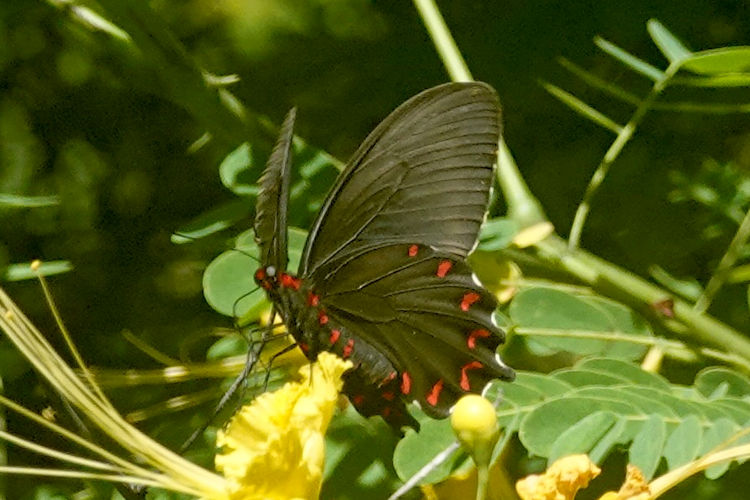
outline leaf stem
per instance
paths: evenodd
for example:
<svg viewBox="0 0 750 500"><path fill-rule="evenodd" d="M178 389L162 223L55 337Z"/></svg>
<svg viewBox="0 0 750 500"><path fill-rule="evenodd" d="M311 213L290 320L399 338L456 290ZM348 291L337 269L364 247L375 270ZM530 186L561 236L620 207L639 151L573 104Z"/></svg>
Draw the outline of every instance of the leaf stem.
<svg viewBox="0 0 750 500"><path fill-rule="evenodd" d="M745 214L741 223L726 252L722 257L716 269L702 293L697 300L694 306L694 310L699 313L706 311L709 307L713 299L720 289L726 282L732 268L741 255L743 248L750 237L750 209Z"/></svg>
<svg viewBox="0 0 750 500"><path fill-rule="evenodd" d="M676 297L632 273L580 249L570 250L566 245L566 241L555 234L536 244L541 258L551 263L604 294L628 304L637 309L646 312L653 311L653 304L668 298L674 301L674 318L661 318L665 322L676 322L687 327L682 333L703 343L721 348L732 346L732 351L746 360L750 360L750 340L746 336L713 317L695 310L692 305ZM674 327L668 329L675 331Z"/></svg>
<svg viewBox="0 0 750 500"><path fill-rule="evenodd" d="M452 81L461 82L469 82L474 80L464 59L461 54L434 0L413 0L414 4L420 15L442 61Z"/></svg>
<svg viewBox="0 0 750 500"><path fill-rule="evenodd" d="M518 222L521 229L548 220L545 215L539 202L532 194L521 175L509 149L501 137L498 146L498 164L497 177L506 202L508 207L508 217ZM434 0L413 0L419 14L452 81L473 81L472 76Z"/></svg>
<svg viewBox="0 0 750 500"><path fill-rule="evenodd" d="M663 91L679 68L679 64L671 64L658 80L654 84L648 95L638 106L628 122L621 130L609 148L592 176L586 189L583 198L576 211L569 236L568 247L573 250L579 246L581 236L591 205L593 197L606 177L610 168L634 133L641 120L651 108L658 97Z"/></svg>

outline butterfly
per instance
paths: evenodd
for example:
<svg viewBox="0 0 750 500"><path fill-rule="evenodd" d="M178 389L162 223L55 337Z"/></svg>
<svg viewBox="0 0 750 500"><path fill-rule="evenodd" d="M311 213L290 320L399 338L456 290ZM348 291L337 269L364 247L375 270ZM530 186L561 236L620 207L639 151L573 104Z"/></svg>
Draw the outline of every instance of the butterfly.
<svg viewBox="0 0 750 500"><path fill-rule="evenodd" d="M465 260L476 244L479 230L486 213L500 132L498 99L494 90L485 83L447 83L419 93L398 107L366 138L336 180L311 227L296 275L287 270L287 217L295 110L290 111L282 124L280 135L259 181L254 227L261 263L253 278L263 288L299 347L311 361L322 351L331 351L355 365L345 374L344 391L356 409L365 416L380 415L395 428L418 423L406 410L405 402L416 402L429 417L445 418L461 394L481 391L493 379L513 380L515 372L501 361L495 350L504 340L504 334L493 321L496 299L482 287Z"/></svg>

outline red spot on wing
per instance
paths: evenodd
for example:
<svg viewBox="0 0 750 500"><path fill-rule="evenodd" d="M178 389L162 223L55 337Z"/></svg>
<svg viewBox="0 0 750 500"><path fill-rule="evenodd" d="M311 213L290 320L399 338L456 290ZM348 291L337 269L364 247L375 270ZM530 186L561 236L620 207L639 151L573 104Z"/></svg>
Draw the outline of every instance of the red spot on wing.
<svg viewBox="0 0 750 500"><path fill-rule="evenodd" d="M353 350L354 344L354 339L349 339L343 349L342 354L342 358L346 359L350 356Z"/></svg>
<svg viewBox="0 0 750 500"><path fill-rule="evenodd" d="M262 268L258 268L255 273L254 276L257 281L261 281L267 277L266 269Z"/></svg>
<svg viewBox="0 0 750 500"><path fill-rule="evenodd" d="M386 391L382 393L382 397L387 400L390 401L391 401L395 398L395 394L393 392L389 391Z"/></svg>
<svg viewBox="0 0 750 500"><path fill-rule="evenodd" d="M410 393L411 389L411 378L408 372L405 372L402 374L401 389L402 394L406 395Z"/></svg>
<svg viewBox="0 0 750 500"><path fill-rule="evenodd" d="M298 344L301 350L306 354L309 352L309 346L307 343L301 342Z"/></svg>
<svg viewBox="0 0 750 500"><path fill-rule="evenodd" d="M363 395L359 394L360 395L356 395L352 396L351 400L355 407L356 406L361 406L364 402L365 399Z"/></svg>
<svg viewBox="0 0 750 500"><path fill-rule="evenodd" d="M450 270L452 268L453 264L451 261L447 260L442 260L439 264L437 269L436 276L440 278L444 278Z"/></svg>
<svg viewBox="0 0 750 500"><path fill-rule="evenodd" d="M291 288L298 291L301 285L301 280L290 275L286 273L282 273L280 281L282 287L287 288Z"/></svg>
<svg viewBox="0 0 750 500"><path fill-rule="evenodd" d="M389 406L387 406L383 408L382 413L381 413L384 418L388 418L391 414L392 412L392 408Z"/></svg>
<svg viewBox="0 0 750 500"><path fill-rule="evenodd" d="M417 255L418 251L418 245L414 244L410 246L408 250L408 255L409 257L413 257Z"/></svg>
<svg viewBox="0 0 750 500"><path fill-rule="evenodd" d="M315 307L319 305L319 296L310 291L308 294L307 299L307 305L310 306Z"/></svg>
<svg viewBox="0 0 750 500"><path fill-rule="evenodd" d="M334 329L332 329L330 334L330 338L329 339L331 344L334 344L339 340L340 336L340 330Z"/></svg>
<svg viewBox="0 0 750 500"><path fill-rule="evenodd" d="M426 397L427 403L433 406L436 406L438 402L440 394L443 388L443 379L439 379L433 386L430 391Z"/></svg>
<svg viewBox="0 0 750 500"><path fill-rule="evenodd" d="M325 325L328 323L329 319L328 315L323 311L318 312L318 321L321 326Z"/></svg>
<svg viewBox="0 0 750 500"><path fill-rule="evenodd" d="M468 370L479 369L483 367L482 363L476 360L470 362L466 364L461 368L461 372L460 387L465 391L470 391L471 387L467 372Z"/></svg>
<svg viewBox="0 0 750 500"><path fill-rule="evenodd" d="M481 297L478 293L474 292L467 292L463 297L460 306L463 311L468 311L472 304L476 303Z"/></svg>
<svg viewBox="0 0 750 500"><path fill-rule="evenodd" d="M486 338L490 336L490 332L485 329L477 329L470 332L467 341L467 346L471 349L475 349L476 347L477 338Z"/></svg>

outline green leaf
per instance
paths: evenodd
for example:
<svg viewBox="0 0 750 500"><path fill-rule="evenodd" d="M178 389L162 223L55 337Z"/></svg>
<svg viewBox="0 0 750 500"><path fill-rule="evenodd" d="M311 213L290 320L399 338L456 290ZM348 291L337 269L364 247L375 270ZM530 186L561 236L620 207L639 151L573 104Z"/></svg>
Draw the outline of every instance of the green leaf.
<svg viewBox="0 0 750 500"><path fill-rule="evenodd" d="M702 51L694 53L682 64L682 68L697 74L713 76L727 74L738 74L746 78L750 78L750 46L739 46L737 47L728 47Z"/></svg>
<svg viewBox="0 0 750 500"><path fill-rule="evenodd" d="M206 360L218 360L232 356L247 353L248 349L248 341L239 334L233 334L221 338L211 345L211 346L206 353Z"/></svg>
<svg viewBox="0 0 750 500"><path fill-rule="evenodd" d="M692 302L698 299L703 290L701 285L696 278L680 279L673 276L663 268L657 265L649 267L649 274L660 284L668 290Z"/></svg>
<svg viewBox="0 0 750 500"><path fill-rule="evenodd" d="M581 361L575 367L600 371L614 375L635 385L663 390L669 390L670 386L668 381L658 374L645 371L635 364L617 359L607 358L589 358Z"/></svg>
<svg viewBox="0 0 750 500"><path fill-rule="evenodd" d="M10 194L0 193L0 205L19 208L32 208L59 205L59 196L26 196Z"/></svg>
<svg viewBox="0 0 750 500"><path fill-rule="evenodd" d="M618 135L622 129L621 125L571 94L552 84L542 82L542 86L552 95L575 112L596 124Z"/></svg>
<svg viewBox="0 0 750 500"><path fill-rule="evenodd" d="M671 470L687 463L696 458L701 447L702 436L703 432L699 418L694 415L690 415L682 421L670 435L664 448L664 457L666 458L669 469Z"/></svg>
<svg viewBox="0 0 750 500"><path fill-rule="evenodd" d="M633 440L629 450L629 462L639 467L644 476L647 480L652 478L660 462L666 438L666 426L663 416L658 414L651 414L642 425L640 430Z"/></svg>
<svg viewBox="0 0 750 500"><path fill-rule="evenodd" d="M392 458L394 454L395 438L394 434L381 419L367 419L359 415L350 404L346 411L337 415L332 421L326 435L326 447L323 485L320 498L334 498L338 499L351 498L366 500L381 499L383 491L394 491L400 484L392 463Z"/></svg>
<svg viewBox="0 0 750 500"><path fill-rule="evenodd" d="M744 375L726 368L720 367L713 367L704 369L696 377L694 386L702 394L711 399L727 396L742 397L750 394L750 380Z"/></svg>
<svg viewBox="0 0 750 500"><path fill-rule="evenodd" d="M257 286L253 277L253 272L256 266L253 260L249 256L235 250L230 250L222 253L207 266L203 276L203 286L204 296L209 305L218 312L227 316L239 318L245 318L249 316L257 317L261 310L268 305L264 291ZM246 249L244 251L257 258L258 254L257 249Z"/></svg>
<svg viewBox="0 0 750 500"><path fill-rule="evenodd" d="M580 356L601 354L628 359L635 359L645 352L647 346L627 341L628 339L651 335L647 323L636 313L624 306L604 298L581 295L547 287L536 286L523 289L515 297L509 307L508 312L518 334L528 337L528 346L537 355L549 355L563 350Z"/></svg>
<svg viewBox="0 0 750 500"><path fill-rule="evenodd" d="M509 246L520 229L518 223L513 220L505 218L493 218L486 221L482 224L479 237L479 245L477 249L490 252L503 249Z"/></svg>
<svg viewBox="0 0 750 500"><path fill-rule="evenodd" d="M548 461L553 462L559 458L570 454L587 453L606 435L617 422L617 417L611 413L606 411L600 411L589 414L568 428L557 437L551 447Z"/></svg>
<svg viewBox="0 0 750 500"><path fill-rule="evenodd" d="M65 273L72 270L74 265L69 261L60 260L56 261L47 261L43 262L36 272L31 269L31 263L21 263L11 264L6 267L3 276L3 281L18 281L31 279L35 279L39 275L48 276Z"/></svg>
<svg viewBox="0 0 750 500"><path fill-rule="evenodd" d="M452 431L449 419L440 420L428 419L420 422L420 432L407 431L406 436L397 444L393 459L395 468L401 480L406 480L413 475L456 441L455 436ZM438 482L446 478L460 458L460 453L454 453L450 458L435 468L423 479L422 484Z"/></svg>
<svg viewBox="0 0 750 500"><path fill-rule="evenodd" d="M624 401L615 401L592 397L579 397L571 395L558 399L554 399L543 404L530 413L522 422L519 431L519 438L529 452L536 455L547 457L551 455L555 441L563 433L586 417L596 412L611 412L618 415L633 413L633 408ZM610 424L603 419L601 423L608 429Z"/></svg>
<svg viewBox="0 0 750 500"><path fill-rule="evenodd" d="M737 433L740 429L739 425L728 419L719 419L710 426L705 433L700 451L701 456L706 454L728 443L731 437ZM706 469L705 474L708 479L716 479L723 475L729 468L731 464L730 460Z"/></svg>
<svg viewBox="0 0 750 500"><path fill-rule="evenodd" d="M645 76L653 81L657 81L663 78L664 74L660 69L638 58L612 43L600 37L595 37L594 42L600 49L636 72Z"/></svg>
<svg viewBox="0 0 750 500"><path fill-rule="evenodd" d="M173 233L171 237L171 242L175 244L180 244L185 243L208 236L227 228L240 220L248 218L252 208L252 204L246 199L236 199L225 203L200 215Z"/></svg>
<svg viewBox="0 0 750 500"><path fill-rule="evenodd" d="M241 196L246 195L257 195L259 188L255 185L254 180L249 174L253 167L252 149L249 143L244 143L226 156L220 165L219 172L222 184L236 194Z"/></svg>
<svg viewBox="0 0 750 500"><path fill-rule="evenodd" d="M676 37L664 26L657 19L650 19L647 24L647 29L651 37L659 49L670 62L670 64L679 64L688 59L693 53L685 47L680 40Z"/></svg>

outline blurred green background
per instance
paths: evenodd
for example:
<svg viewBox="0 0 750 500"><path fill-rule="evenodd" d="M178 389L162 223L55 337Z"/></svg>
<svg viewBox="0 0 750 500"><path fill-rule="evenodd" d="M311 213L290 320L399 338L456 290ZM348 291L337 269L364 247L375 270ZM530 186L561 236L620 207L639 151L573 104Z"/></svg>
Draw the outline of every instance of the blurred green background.
<svg viewBox="0 0 750 500"><path fill-rule="evenodd" d="M63 318L90 364L114 367L152 367L154 363L122 339L126 329L174 356L182 343L232 323L211 310L202 297L201 277L204 266L226 246L222 239L179 247L170 243L169 235L191 218L233 197L219 182L217 164L240 143L226 133L191 155L187 149L205 132L204 125L170 96L183 82L156 80L106 35L89 31L52 2L17 0L0 2L0 193L60 196L60 205L35 210L0 208L0 263L63 259L71 260L76 270L50 279ZM594 91L566 72L556 61L561 55L624 87L645 94L650 86L596 49L591 39L599 34L660 67L666 65L644 29L647 19L657 18L694 50L750 43L750 7L742 0L589 2L449 0L437 2L475 78L494 85L503 103L505 137L523 174L560 234L565 236L584 188L613 136L564 108L538 85L540 79L551 81L624 122L633 110ZM344 161L372 127L399 103L421 90L448 79L411 1L320 0L156 1L149 4L200 67L216 75L237 74L241 80L229 89L252 112L278 123L291 106L299 107L296 134ZM583 239L584 248L644 276L654 263L678 277L707 280L737 226L723 214L694 202L673 203L676 171L690 180L709 162L731 163L737 172L728 189L750 169L750 115L697 115L651 112L595 200ZM7 283L7 289L43 331L53 331L53 323L36 282ZM742 331L750 331L745 288L727 287L710 312ZM747 89L718 92L706 91L694 99L750 102ZM21 400L33 374L27 373L6 381L6 391ZM269 144L269 136L235 131L240 140ZM685 93L669 90L666 99L691 97Z"/></svg>

